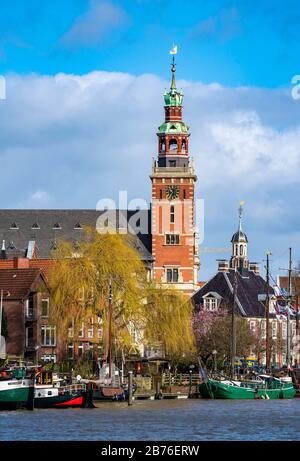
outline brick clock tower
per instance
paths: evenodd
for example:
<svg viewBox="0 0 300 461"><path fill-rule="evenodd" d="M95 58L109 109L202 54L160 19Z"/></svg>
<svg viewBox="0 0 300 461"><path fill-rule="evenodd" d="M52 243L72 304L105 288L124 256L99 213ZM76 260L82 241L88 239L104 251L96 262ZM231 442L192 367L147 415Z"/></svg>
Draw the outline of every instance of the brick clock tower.
<svg viewBox="0 0 300 461"><path fill-rule="evenodd" d="M164 93L165 108L165 121L158 129L158 159L153 161L151 180L152 184L152 252L154 260L153 276L155 281L172 286L191 295L197 288L197 283L199 266L198 245L198 233L195 227L195 215L194 208L196 175L195 174L194 165L189 156L189 127L182 121L182 109L183 93L176 88L175 75L175 62L173 56L172 71L172 78L170 90Z"/></svg>

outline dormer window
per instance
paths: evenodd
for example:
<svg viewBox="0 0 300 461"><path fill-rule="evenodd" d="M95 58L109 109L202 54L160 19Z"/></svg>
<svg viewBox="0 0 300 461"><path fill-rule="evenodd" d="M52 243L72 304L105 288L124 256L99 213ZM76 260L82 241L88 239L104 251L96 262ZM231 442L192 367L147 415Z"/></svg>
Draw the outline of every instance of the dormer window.
<svg viewBox="0 0 300 461"><path fill-rule="evenodd" d="M78 222L74 227L74 229L80 229L78 230L82 229L82 227L80 223Z"/></svg>
<svg viewBox="0 0 300 461"><path fill-rule="evenodd" d="M15 230L19 229L16 223L14 222L13 222L10 227L10 229L15 229Z"/></svg>
<svg viewBox="0 0 300 461"><path fill-rule="evenodd" d="M40 227L38 223L34 223L32 226L32 229L40 229Z"/></svg>
<svg viewBox="0 0 300 461"><path fill-rule="evenodd" d="M212 312L217 311L222 298L216 293L212 292L207 294L203 297L203 305L204 309Z"/></svg>
<svg viewBox="0 0 300 461"><path fill-rule="evenodd" d="M53 229L58 230L56 229L61 229L61 227L59 223L58 222L54 224Z"/></svg>
<svg viewBox="0 0 300 461"><path fill-rule="evenodd" d="M8 243L8 247L6 247L10 250L15 250L16 248L16 247L13 242L14 241L12 241Z"/></svg>

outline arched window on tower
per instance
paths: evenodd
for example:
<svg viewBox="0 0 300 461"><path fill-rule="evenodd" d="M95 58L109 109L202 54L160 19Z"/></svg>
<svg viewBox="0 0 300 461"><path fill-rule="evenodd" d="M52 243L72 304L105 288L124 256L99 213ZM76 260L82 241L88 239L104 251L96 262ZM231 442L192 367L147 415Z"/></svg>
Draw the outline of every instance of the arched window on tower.
<svg viewBox="0 0 300 461"><path fill-rule="evenodd" d="M173 152L176 151L177 151L177 140L175 139L171 139L169 145L169 150Z"/></svg>
<svg viewBox="0 0 300 461"><path fill-rule="evenodd" d="M183 140L182 143L182 152L185 153L186 149L186 140Z"/></svg>
<svg viewBox="0 0 300 461"><path fill-rule="evenodd" d="M240 245L240 256L243 256L243 245Z"/></svg>
<svg viewBox="0 0 300 461"><path fill-rule="evenodd" d="M235 250L235 255L238 256L238 245L236 245Z"/></svg>
<svg viewBox="0 0 300 461"><path fill-rule="evenodd" d="M165 152L166 147L165 142L166 141L162 141L161 147L161 151L164 152Z"/></svg>

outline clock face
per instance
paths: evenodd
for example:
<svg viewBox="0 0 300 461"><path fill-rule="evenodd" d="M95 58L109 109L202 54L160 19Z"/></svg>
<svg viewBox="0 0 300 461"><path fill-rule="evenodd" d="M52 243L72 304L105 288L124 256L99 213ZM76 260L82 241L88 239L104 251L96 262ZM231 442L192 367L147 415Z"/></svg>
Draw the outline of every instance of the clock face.
<svg viewBox="0 0 300 461"><path fill-rule="evenodd" d="M171 186L167 186L166 191L166 196L169 200L173 200L179 197L179 187L176 185L169 185Z"/></svg>

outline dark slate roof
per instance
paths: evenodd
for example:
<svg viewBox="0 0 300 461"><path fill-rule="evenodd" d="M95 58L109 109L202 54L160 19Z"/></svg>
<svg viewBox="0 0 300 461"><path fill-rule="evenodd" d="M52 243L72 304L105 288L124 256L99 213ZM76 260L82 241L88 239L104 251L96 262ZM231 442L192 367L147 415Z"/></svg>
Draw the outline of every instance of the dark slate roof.
<svg viewBox="0 0 300 461"><path fill-rule="evenodd" d="M49 258L57 240L62 239L76 243L82 237L82 230L80 226L85 226L96 227L97 220L103 211L81 209L77 210L15 210L0 210L0 242L5 241L7 259L14 256L26 256L29 242L35 239L37 248L37 257L42 258ZM123 227L132 228L132 224L137 216L139 217L137 225L140 231L136 236L134 242L134 246L139 252L142 260L149 262L153 260L151 252L151 225L150 210L127 211L117 210L116 215L117 227Z"/></svg>
<svg viewBox="0 0 300 461"><path fill-rule="evenodd" d="M0 269L0 290L3 290L4 296L4 301L15 300L20 300L26 298L30 292L34 287L37 281L42 277L41 270L37 269L27 268L29 269Z"/></svg>
<svg viewBox="0 0 300 461"><path fill-rule="evenodd" d="M232 237L231 242L233 243L244 242L248 243L248 239L246 234L241 230L238 230Z"/></svg>
<svg viewBox="0 0 300 461"><path fill-rule="evenodd" d="M260 276L251 271L244 269L241 274L238 270L237 287L237 293L238 305L242 316L249 317L265 317L265 307L258 299L258 295L263 294L267 294L267 282ZM233 291L235 271L231 269L227 272L219 272L194 294L192 298L194 304L197 310L203 305L203 296L210 292L216 292L222 297L224 301L231 305L233 304ZM270 285L268 294L273 295L274 291Z"/></svg>

